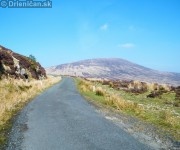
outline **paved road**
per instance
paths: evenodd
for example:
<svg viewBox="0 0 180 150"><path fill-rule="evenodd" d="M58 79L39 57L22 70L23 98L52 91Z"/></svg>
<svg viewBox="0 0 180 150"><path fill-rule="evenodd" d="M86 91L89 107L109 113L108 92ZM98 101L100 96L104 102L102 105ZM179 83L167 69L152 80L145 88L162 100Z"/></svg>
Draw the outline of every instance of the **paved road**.
<svg viewBox="0 0 180 150"><path fill-rule="evenodd" d="M19 115L14 123L13 129L11 135L9 144L7 150L142 150L146 150L150 148L143 144L139 142L127 133L102 116L96 112L95 108L86 102L81 96L76 89L73 79L69 78L64 78L61 82L46 91L35 99L35 100L28 104L26 108Z"/></svg>

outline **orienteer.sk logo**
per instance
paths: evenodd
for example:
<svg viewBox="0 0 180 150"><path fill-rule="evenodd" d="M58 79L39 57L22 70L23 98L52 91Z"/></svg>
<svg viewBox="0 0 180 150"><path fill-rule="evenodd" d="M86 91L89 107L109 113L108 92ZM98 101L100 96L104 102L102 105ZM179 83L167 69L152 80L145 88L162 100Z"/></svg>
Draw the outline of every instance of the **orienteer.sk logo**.
<svg viewBox="0 0 180 150"><path fill-rule="evenodd" d="M0 7L3 8L52 8L52 1L50 0L46 0L42 1L44 0L39 1L33 0L0 0Z"/></svg>

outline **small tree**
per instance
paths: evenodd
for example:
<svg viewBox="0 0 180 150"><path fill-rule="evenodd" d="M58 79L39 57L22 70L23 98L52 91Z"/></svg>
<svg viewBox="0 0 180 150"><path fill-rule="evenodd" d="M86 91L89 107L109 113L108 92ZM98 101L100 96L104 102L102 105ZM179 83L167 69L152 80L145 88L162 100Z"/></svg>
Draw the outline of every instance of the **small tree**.
<svg viewBox="0 0 180 150"><path fill-rule="evenodd" d="M31 55L29 55L29 58L34 61L36 62L36 60L35 56Z"/></svg>

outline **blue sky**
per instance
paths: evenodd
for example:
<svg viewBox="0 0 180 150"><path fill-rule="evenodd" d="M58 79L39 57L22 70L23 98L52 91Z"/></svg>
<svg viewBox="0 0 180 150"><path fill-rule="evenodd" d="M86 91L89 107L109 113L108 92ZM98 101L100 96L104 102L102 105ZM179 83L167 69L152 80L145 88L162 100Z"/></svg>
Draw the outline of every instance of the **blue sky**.
<svg viewBox="0 0 180 150"><path fill-rule="evenodd" d="M45 67L86 59L97 58L123 58L147 67L162 71L180 72L180 0L53 0L53 8L43 9L22 8L0 8L0 44L17 52L27 56L31 54L35 56L38 61Z"/></svg>

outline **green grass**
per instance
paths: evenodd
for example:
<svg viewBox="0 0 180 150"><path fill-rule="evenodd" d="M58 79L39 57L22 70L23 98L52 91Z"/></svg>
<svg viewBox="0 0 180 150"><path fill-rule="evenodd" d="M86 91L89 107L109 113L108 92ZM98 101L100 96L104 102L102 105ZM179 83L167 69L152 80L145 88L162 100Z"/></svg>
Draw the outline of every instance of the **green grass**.
<svg viewBox="0 0 180 150"><path fill-rule="evenodd" d="M133 116L150 123L153 124L159 128L166 131L166 133L176 140L180 140L180 110L178 107L174 107L173 104L175 97L175 93L173 92L164 93L161 97L162 98L147 98L147 96L150 92L149 90L148 92L141 94L135 94L123 91L124 90L115 90L106 85L102 85L101 83L84 81L81 79L76 79L76 82L80 93L89 99L94 100L92 101L105 105L103 106L108 106L120 111L120 112ZM95 91L94 93L92 90L91 86L101 87L104 92L103 96L98 96Z"/></svg>

